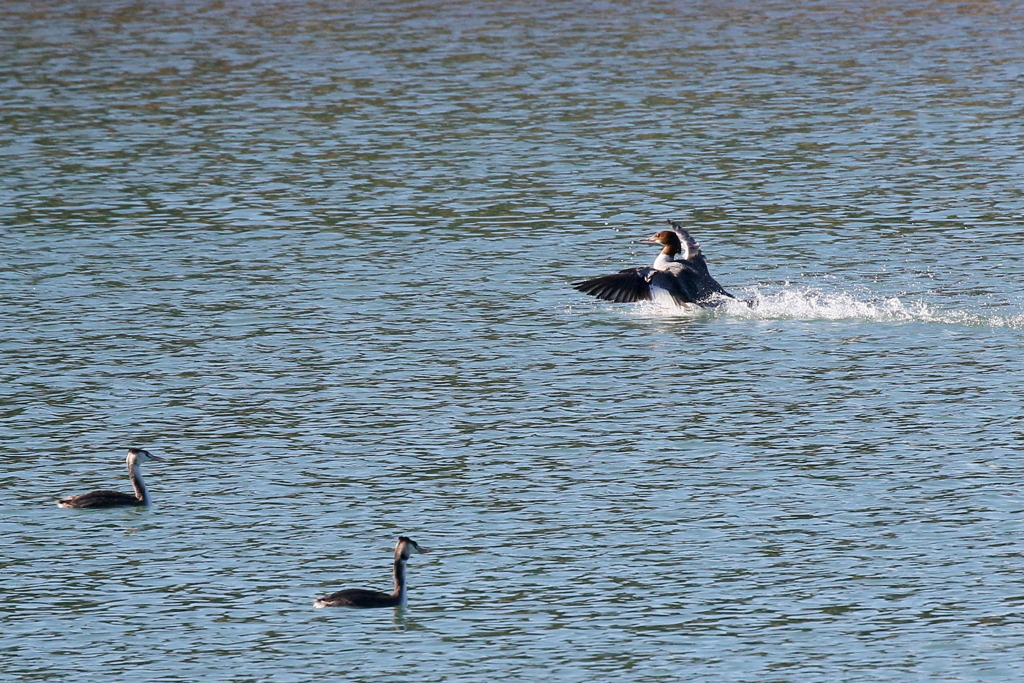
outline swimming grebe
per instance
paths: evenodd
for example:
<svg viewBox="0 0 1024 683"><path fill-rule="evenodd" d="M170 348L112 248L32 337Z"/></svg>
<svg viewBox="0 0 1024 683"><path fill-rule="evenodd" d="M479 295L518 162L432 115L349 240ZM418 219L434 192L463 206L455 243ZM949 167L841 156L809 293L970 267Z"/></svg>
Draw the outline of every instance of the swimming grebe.
<svg viewBox="0 0 1024 683"><path fill-rule="evenodd" d="M412 553L428 553L429 551L422 548L413 540L404 536L400 536L395 547L394 556L394 581L395 587L392 593L362 589L347 589L316 599L313 603L315 608L332 607L345 607L368 608L403 606L407 604L406 581L406 563Z"/></svg>
<svg viewBox="0 0 1024 683"><path fill-rule="evenodd" d="M680 305L693 304L706 307L720 304L722 300L735 298L723 289L710 274L699 245L679 223L669 220L671 230L663 230L641 241L662 244L663 248L651 267L639 267L621 270L617 273L594 278L573 284L575 289L607 301L620 302L654 301L660 303Z"/></svg>
<svg viewBox="0 0 1024 683"><path fill-rule="evenodd" d="M100 490L72 496L59 500L57 505L62 508L101 508L135 506L147 506L150 502L147 490L139 469L142 462L151 461L160 461L164 459L153 455L144 449L129 448L126 460L132 485L134 490L134 495L108 490Z"/></svg>

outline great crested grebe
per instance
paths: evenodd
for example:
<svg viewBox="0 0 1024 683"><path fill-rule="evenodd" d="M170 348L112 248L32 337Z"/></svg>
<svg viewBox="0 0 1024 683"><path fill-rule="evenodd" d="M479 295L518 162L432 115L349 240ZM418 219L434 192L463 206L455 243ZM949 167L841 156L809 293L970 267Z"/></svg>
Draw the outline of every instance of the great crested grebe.
<svg viewBox="0 0 1024 683"><path fill-rule="evenodd" d="M725 299L735 299L710 275L699 245L679 223L669 220L671 230L662 230L640 241L662 244L663 248L651 266L625 269L614 274L601 276L572 284L575 289L607 301L622 302L653 301L659 303L680 305L693 304L706 307L719 305Z"/></svg>
<svg viewBox="0 0 1024 683"><path fill-rule="evenodd" d="M379 591L363 589L346 589L314 600L313 604L315 608L332 607L373 608L403 606L407 605L406 580L406 563L412 553L428 553L429 551L422 548L413 540L404 536L400 536L394 550L394 566L393 570L395 588L390 594Z"/></svg>
<svg viewBox="0 0 1024 683"><path fill-rule="evenodd" d="M138 506L147 506L150 502L147 490L139 469L141 464L148 461L160 461L164 459L153 455L144 449L130 448L126 459L130 478L134 491L134 495L110 490L100 490L72 496L59 500L57 505L62 508L100 508Z"/></svg>

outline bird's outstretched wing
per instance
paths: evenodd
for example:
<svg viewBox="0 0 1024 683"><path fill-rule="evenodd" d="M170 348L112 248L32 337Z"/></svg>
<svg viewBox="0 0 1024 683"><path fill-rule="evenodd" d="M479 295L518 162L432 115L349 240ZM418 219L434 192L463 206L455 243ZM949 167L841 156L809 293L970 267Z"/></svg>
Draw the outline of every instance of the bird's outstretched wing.
<svg viewBox="0 0 1024 683"><path fill-rule="evenodd" d="M604 300L620 303L654 300L658 290L662 290L678 305L694 302L693 293L685 289L683 282L675 274L646 267L639 267L620 271L614 274L606 275L575 283L572 285L577 290Z"/></svg>

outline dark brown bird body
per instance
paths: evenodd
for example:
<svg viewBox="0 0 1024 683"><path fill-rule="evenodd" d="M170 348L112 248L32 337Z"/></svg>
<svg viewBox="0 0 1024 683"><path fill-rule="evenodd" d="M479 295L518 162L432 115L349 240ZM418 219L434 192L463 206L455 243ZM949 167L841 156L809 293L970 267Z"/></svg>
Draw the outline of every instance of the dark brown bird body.
<svg viewBox="0 0 1024 683"><path fill-rule="evenodd" d="M394 579L394 590L390 593L365 589L345 589L317 599L313 603L315 608L332 607L376 608L405 606L407 601L406 584L406 563L412 553L428 553L429 551L421 548L416 542L406 536L400 536L395 548L393 571Z"/></svg>
<svg viewBox="0 0 1024 683"><path fill-rule="evenodd" d="M147 506L150 502L147 489L140 470L141 463L153 460L162 462L162 458L155 456L143 449L130 448L126 460L134 494L130 494L109 490L99 490L67 497L58 501L58 506L62 508L101 508Z"/></svg>

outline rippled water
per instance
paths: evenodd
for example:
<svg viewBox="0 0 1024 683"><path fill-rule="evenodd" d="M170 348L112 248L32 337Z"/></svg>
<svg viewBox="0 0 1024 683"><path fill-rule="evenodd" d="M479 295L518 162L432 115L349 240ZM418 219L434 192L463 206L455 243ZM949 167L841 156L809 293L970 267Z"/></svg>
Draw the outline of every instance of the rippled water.
<svg viewBox="0 0 1024 683"><path fill-rule="evenodd" d="M0 238L0 477L6 497L0 522L0 675L9 680L136 678L151 681L463 680L794 681L1018 680L1024 634L1021 517L1024 300L1021 6L1015 4L915 3L390 3L7 3L0 19ZM721 284L751 302L700 313L598 302L570 289L569 282L652 260L646 237L670 216L691 227ZM388 587L391 545L405 533L435 552L411 559L408 612L313 610L312 598L346 586ZM154 507L127 511L57 510L58 496L127 485L122 449L139 444L168 460L146 466Z"/></svg>

